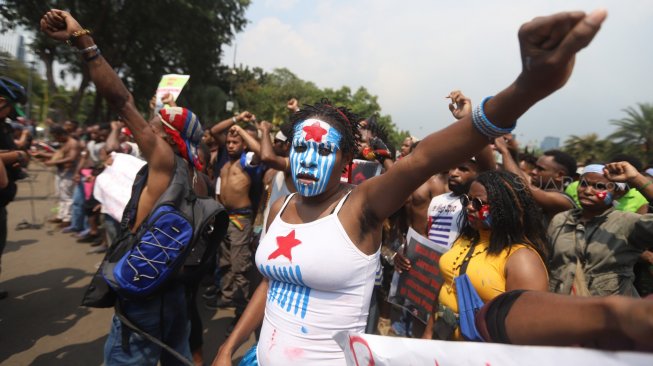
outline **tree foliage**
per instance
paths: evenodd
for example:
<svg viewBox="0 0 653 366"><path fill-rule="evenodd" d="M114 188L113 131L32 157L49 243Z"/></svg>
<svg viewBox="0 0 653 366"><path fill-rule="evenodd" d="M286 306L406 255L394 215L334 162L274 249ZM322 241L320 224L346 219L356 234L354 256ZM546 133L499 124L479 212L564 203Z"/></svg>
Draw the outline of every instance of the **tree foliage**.
<svg viewBox="0 0 653 366"><path fill-rule="evenodd" d="M628 152L649 163L653 162L653 104L639 103L638 106L639 110L629 107L623 110L627 116L623 118L610 121L613 125L617 126L617 130L608 137L613 140Z"/></svg>
<svg viewBox="0 0 653 366"><path fill-rule="evenodd" d="M397 129L392 120L391 116L381 114L381 107L378 102L377 96L370 94L368 90L362 87L353 92L349 86L343 86L338 89L321 89L312 82L303 80L287 69L283 68L276 69L268 73L259 68L241 67L233 71L228 77L233 88L235 99L240 110L249 110L256 114L259 119L269 119L274 125L279 125L288 119L286 104L290 98L297 98L301 104L311 104L322 98L329 98L333 104L347 106L362 118L367 118L373 115L377 115L377 122L385 127L394 146L399 146L408 133Z"/></svg>
<svg viewBox="0 0 653 366"><path fill-rule="evenodd" d="M127 1L123 0L103 0L89 1L67 0L6 0L0 3L0 14L3 26L10 27L21 26L36 33L35 51L46 64L46 68L51 68L53 62L57 61L67 65L68 72L82 77L72 108L72 117L77 116L83 95L90 84L90 79L83 66L71 49L64 44L56 44L46 39L38 30L40 17L51 7L67 10L84 26L92 30L93 36L103 55L119 74L132 93L139 107L145 109L156 88L161 75L169 73L191 74L187 94L190 99L201 99L209 85L219 85L221 46L230 42L236 32L242 30L246 23L244 14L250 0L156 0ZM89 119L98 120L109 117L102 110L102 100L96 97L93 116ZM48 74L48 83L52 89L56 88L52 75Z"/></svg>

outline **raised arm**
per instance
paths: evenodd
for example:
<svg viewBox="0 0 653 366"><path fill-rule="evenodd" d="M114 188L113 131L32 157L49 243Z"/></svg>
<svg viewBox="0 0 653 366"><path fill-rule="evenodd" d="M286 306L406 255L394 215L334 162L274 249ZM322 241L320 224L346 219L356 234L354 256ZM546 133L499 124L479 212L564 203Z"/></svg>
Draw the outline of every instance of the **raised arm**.
<svg viewBox="0 0 653 366"><path fill-rule="evenodd" d="M120 152L120 142L119 138L120 132L124 125L121 121L112 121L110 125L111 125L111 131L107 137L105 147L104 145L105 150L109 152L116 151Z"/></svg>
<svg viewBox="0 0 653 366"><path fill-rule="evenodd" d="M255 115L247 111L245 111L235 116L219 122L212 126L209 131L216 141L219 146L223 146L225 143L225 139L223 133L227 131L234 125L240 122L250 122L255 120Z"/></svg>
<svg viewBox="0 0 653 366"><path fill-rule="evenodd" d="M471 115L472 111L472 104L471 99L467 97L459 90L453 90L446 98L451 99L451 103L449 103L449 109L453 116L458 120ZM479 171L487 171L496 169L496 163L492 148L488 145L481 150L475 157L478 163Z"/></svg>
<svg viewBox="0 0 653 366"><path fill-rule="evenodd" d="M653 181L637 171L637 169L627 162L617 162L606 164L604 171L606 177L612 181L627 183L629 187L637 189L649 202L653 201Z"/></svg>
<svg viewBox="0 0 653 366"><path fill-rule="evenodd" d="M510 151L503 136L495 139L495 147L502 157L503 165L503 169L514 174L519 176L529 187L535 201L542 209L546 213L551 217L560 212L574 208L572 202L566 197L558 191L547 191L535 186L531 184L531 178L518 165Z"/></svg>
<svg viewBox="0 0 653 366"><path fill-rule="evenodd" d="M41 21L41 30L51 38L60 41L70 40L75 48L80 50L88 68L92 80L99 94L103 96L131 130L138 145L148 163L150 171L154 173L162 172L171 175L174 164L174 157L172 149L169 144L157 136L143 117L139 113L134 103L132 96L113 69L102 56L96 46L93 39L70 14L64 11L53 9L44 15Z"/></svg>
<svg viewBox="0 0 653 366"><path fill-rule="evenodd" d="M262 133L261 144L261 152L260 157L262 162L268 166L274 169L289 172L289 158L277 155L274 151L270 137L271 124L266 121L261 121L257 126Z"/></svg>
<svg viewBox="0 0 653 366"><path fill-rule="evenodd" d="M478 108L484 112L485 117L495 125L494 133L480 133L481 129L487 129L489 125L483 122L478 129L472 125L472 117L468 116L440 131L427 136L410 155L396 163L387 173L369 180L360 185L350 199L352 205L359 206L368 220L378 221L390 215L403 205L407 197L422 183L435 173L449 168L478 153L488 142L490 137L498 137L498 132L511 130L516 120L532 106L564 85L570 76L573 69L575 54L590 43L607 14L604 10L599 10L587 15L582 12L559 13L551 16L537 18L523 25L518 32L521 50L522 72L512 84L485 103L481 103ZM479 116L476 121L485 121Z"/></svg>

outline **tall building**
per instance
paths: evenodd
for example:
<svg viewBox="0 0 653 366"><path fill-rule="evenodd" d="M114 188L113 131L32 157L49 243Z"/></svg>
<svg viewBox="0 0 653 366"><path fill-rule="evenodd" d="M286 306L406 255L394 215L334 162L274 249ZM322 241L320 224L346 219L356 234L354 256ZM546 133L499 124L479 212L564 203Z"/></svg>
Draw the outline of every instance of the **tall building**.
<svg viewBox="0 0 653 366"><path fill-rule="evenodd" d="M540 145L540 148L544 151L555 149L559 149L560 138L558 137L546 136L543 140Z"/></svg>

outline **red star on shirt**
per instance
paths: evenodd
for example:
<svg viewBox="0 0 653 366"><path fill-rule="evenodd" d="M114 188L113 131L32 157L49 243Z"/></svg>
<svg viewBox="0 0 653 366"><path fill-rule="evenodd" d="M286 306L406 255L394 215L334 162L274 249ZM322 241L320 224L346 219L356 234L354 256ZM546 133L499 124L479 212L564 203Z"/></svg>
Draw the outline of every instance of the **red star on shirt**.
<svg viewBox="0 0 653 366"><path fill-rule="evenodd" d="M288 258L292 263L292 256L291 249L297 245L301 244L301 241L295 238L295 230L293 230L286 236L280 236L276 237L278 248L273 252L269 255L268 260L276 258L280 256L284 256Z"/></svg>
<svg viewBox="0 0 653 366"><path fill-rule="evenodd" d="M327 132L327 130L321 127L319 122L314 122L311 126L307 126L303 127L303 131L307 133L305 138L307 141L312 139L317 142L321 142L322 138Z"/></svg>

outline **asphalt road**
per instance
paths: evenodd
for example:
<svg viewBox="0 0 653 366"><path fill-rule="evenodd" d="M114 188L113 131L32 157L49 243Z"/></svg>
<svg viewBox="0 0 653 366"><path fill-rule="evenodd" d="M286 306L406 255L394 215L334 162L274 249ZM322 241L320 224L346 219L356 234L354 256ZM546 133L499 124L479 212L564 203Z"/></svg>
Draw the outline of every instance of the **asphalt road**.
<svg viewBox="0 0 653 366"><path fill-rule="evenodd" d="M109 330L113 309L98 309L81 307L80 303L85 289L103 257L103 254L86 254L92 248L87 244L80 244L70 235L61 233L54 225L45 223L48 218L53 216L56 199L54 195L54 179L51 171L36 166L31 172L31 179L19 182L18 198L8 206L8 241L2 257L2 272L0 276L0 288L9 291L9 297L0 301L0 365L101 365L103 361L103 346ZM198 303L204 326L204 354L205 364L210 364L224 338L224 332L233 317L233 310L206 310L199 295ZM17 224L25 221L36 225L29 229L16 230ZM254 341L252 336L249 342L240 349L236 356L240 358Z"/></svg>

